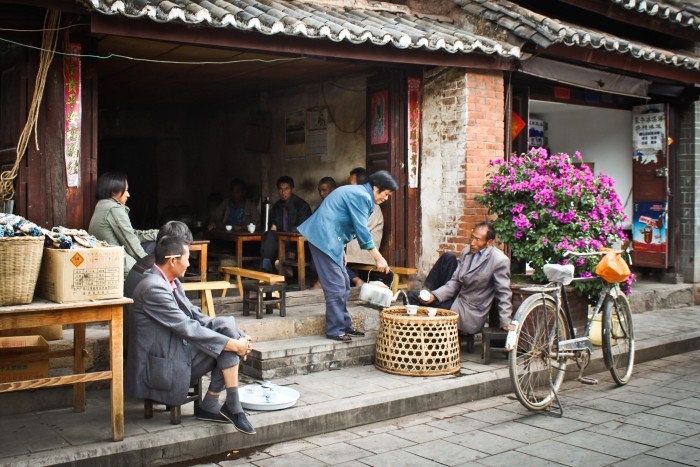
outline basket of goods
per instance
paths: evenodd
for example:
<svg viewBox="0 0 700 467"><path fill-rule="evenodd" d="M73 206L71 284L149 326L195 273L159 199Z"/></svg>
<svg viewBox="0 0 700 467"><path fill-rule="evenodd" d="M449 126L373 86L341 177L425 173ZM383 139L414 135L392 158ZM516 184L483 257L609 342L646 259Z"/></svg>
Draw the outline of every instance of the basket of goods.
<svg viewBox="0 0 700 467"><path fill-rule="evenodd" d="M12 214L0 213L0 279L0 306L28 304L32 302L35 288L41 265L45 237L41 228L20 216Z"/></svg>

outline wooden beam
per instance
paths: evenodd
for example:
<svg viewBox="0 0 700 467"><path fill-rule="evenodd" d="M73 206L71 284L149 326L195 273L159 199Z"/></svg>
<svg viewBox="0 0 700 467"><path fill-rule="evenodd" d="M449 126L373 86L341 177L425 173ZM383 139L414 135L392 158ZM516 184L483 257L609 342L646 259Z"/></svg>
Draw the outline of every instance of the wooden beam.
<svg viewBox="0 0 700 467"><path fill-rule="evenodd" d="M356 45L344 42L336 43L329 40L292 37L280 34L269 36L256 32L246 32L230 29L203 27L190 27L173 23L156 23L146 19L131 19L94 13L91 17L91 32L95 34L105 34L146 39L261 52L273 53L277 55L299 56L323 60L327 58L345 59L384 63L444 66L470 68L508 70L514 69L512 59L475 52L451 54L443 51L408 50L396 48L390 45L380 46L365 44Z"/></svg>

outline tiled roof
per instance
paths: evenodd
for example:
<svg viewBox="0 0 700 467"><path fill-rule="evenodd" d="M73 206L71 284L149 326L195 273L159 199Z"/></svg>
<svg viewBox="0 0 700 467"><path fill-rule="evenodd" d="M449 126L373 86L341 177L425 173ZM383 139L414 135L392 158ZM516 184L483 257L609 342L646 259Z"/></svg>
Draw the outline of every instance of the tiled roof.
<svg viewBox="0 0 700 467"><path fill-rule="evenodd" d="M681 26L688 27L695 29L700 29L700 5L696 2L686 2L674 0L661 1L641 0L611 0L611 2L625 9L639 12L654 17L676 23Z"/></svg>
<svg viewBox="0 0 700 467"><path fill-rule="evenodd" d="M498 26L509 35L509 41L521 45L531 42L543 48L556 44L563 44L567 46L604 50L625 55L629 55L637 59L693 70L700 70L700 58L693 55L656 48L640 42L632 41L607 33L581 27L539 14L506 0L453 0L471 15L489 21L493 26Z"/></svg>
<svg viewBox="0 0 700 467"><path fill-rule="evenodd" d="M230 28L243 31L254 31L268 35L298 36L357 44L369 43L380 46L390 45L402 49L425 49L431 51L445 51L451 53L465 53L478 52L497 55L508 58L520 58L520 50L518 46L478 35L454 25L451 19L413 13L404 6L366 0L334 0L325 2L270 0L82 0L93 10L110 15L120 15L132 18L146 17L158 22L180 22L192 25L201 24L219 28Z"/></svg>

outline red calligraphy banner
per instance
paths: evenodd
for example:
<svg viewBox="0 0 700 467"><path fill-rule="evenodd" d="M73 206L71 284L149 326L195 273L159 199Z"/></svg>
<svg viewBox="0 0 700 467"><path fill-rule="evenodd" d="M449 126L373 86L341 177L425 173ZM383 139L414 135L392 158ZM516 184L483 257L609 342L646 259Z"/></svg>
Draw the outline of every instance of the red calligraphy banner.
<svg viewBox="0 0 700 467"><path fill-rule="evenodd" d="M421 117L421 80L417 77L409 77L407 82L408 94L408 184L409 188L417 188L418 184L420 153Z"/></svg>
<svg viewBox="0 0 700 467"><path fill-rule="evenodd" d="M67 180L67 187L77 187L80 183L80 152L82 115L81 96L81 43L68 43L63 61L64 87L64 128L65 146L64 146Z"/></svg>

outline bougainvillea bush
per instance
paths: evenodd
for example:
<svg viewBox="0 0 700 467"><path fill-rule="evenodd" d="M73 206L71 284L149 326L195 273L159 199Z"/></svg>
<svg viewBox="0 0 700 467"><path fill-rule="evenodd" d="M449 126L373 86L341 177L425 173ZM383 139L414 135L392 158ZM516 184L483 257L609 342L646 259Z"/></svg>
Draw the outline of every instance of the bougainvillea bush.
<svg viewBox="0 0 700 467"><path fill-rule="evenodd" d="M563 264L573 261L576 268L576 276L585 277L592 275L599 260L597 256L581 258L565 259L563 255L566 250L581 252L596 251L603 247L611 247L627 240L621 226L626 219L621 202L613 187L613 179L602 174L596 175L585 165L579 152L571 156L565 153L549 154L541 147L520 156L512 156L509 161L500 160L490 161L493 170L484 186L484 194L477 197L477 201L488 207L491 213L499 216L493 223L500 239L511 247L514 260L527 261L534 270L534 281L547 282L542 267L548 263L557 262ZM579 293L594 301L600 288L599 281L582 281L573 283ZM633 275L623 287L629 293L629 285L634 278Z"/></svg>

